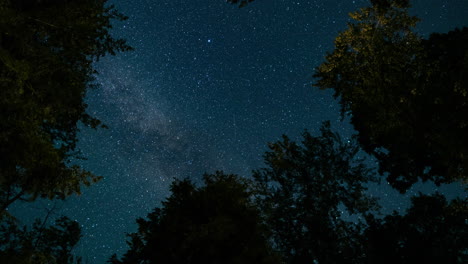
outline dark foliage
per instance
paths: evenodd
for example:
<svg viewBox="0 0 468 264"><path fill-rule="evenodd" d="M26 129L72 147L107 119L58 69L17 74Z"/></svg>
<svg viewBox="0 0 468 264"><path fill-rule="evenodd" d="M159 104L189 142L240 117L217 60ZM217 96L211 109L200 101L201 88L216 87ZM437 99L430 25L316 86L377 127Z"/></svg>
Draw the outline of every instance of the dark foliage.
<svg viewBox="0 0 468 264"><path fill-rule="evenodd" d="M93 82L94 71L92 63L107 54L130 50L123 39L113 39L109 32L112 20L125 20L124 16L116 11L112 6L106 7L106 0L0 0L0 158L0 213L4 213L6 208L17 199L33 200L38 197L62 198L73 193L79 193L81 184L89 184L100 178L70 163L70 159L79 157L76 149L78 122L95 129L101 122L87 114L84 99L87 90L95 86Z"/></svg>
<svg viewBox="0 0 468 264"><path fill-rule="evenodd" d="M360 215L376 208L375 202L364 194L366 188L362 185L371 180L371 173L357 156L359 149L354 138L345 144L336 133L331 132L329 123L325 123L321 129L321 135L317 137L311 136L308 132L304 133L302 145L298 145L284 136L283 140L270 145L271 152L266 153L265 160L268 167L254 173L254 177L258 185L258 201L266 217L266 222L272 230L275 247L285 256L287 263L329 263L350 263L357 262L363 253L360 247L360 231L361 225L343 221L342 212Z"/></svg>
<svg viewBox="0 0 468 264"><path fill-rule="evenodd" d="M141 218L137 220L139 227L138 232L130 235L129 250L120 261L114 255L110 261L112 263L212 263L280 263L278 258L268 246L266 232L259 215L259 211L251 201L251 194L246 181L234 175L226 175L219 172L213 175L204 175L205 186L198 188L188 180L176 181L171 186L172 195L164 202L162 208L157 208L149 214L147 220Z"/></svg>
<svg viewBox="0 0 468 264"><path fill-rule="evenodd" d="M72 250L79 240L81 236L81 230L78 223L65 217L62 217L56 220L55 226L46 227L44 223L37 219L29 231L27 227L20 228L13 220L5 220L0 227L0 263L31 264L64 264L81 263L81 259L77 258L72 255Z"/></svg>
<svg viewBox="0 0 468 264"><path fill-rule="evenodd" d="M443 196L437 194L432 196L420 195L412 198L412 206L404 216L395 214L388 216L382 221L368 216L369 225L366 234L368 248L367 255L368 259L367 263L380 263L384 264L397 263L405 264L416 263L468 263L468 224L466 218L468 214L467 200L456 199L448 203Z"/></svg>
<svg viewBox="0 0 468 264"><path fill-rule="evenodd" d="M316 70L317 86L323 89L331 88L340 99L343 114L349 114L353 125L359 133L359 142L365 151L374 155L378 159L381 173L388 173L387 181L395 188L403 192L420 179L424 181L431 180L438 184L467 179L468 157L468 118L468 29L457 30L444 34L433 34L426 41L412 31L418 19L408 14L408 1L387 0L389 1L372 1L374 5L351 14L355 22L349 24L347 29L336 38L334 51L326 56L326 61Z"/></svg>

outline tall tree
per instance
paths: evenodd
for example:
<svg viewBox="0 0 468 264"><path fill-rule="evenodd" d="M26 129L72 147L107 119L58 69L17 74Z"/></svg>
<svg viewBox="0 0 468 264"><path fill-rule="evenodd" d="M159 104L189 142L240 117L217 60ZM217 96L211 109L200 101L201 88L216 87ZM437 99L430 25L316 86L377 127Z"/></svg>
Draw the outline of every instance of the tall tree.
<svg viewBox="0 0 468 264"><path fill-rule="evenodd" d="M75 246L78 242L81 236L81 230L79 224L66 217L62 217L57 219L54 226L47 226L45 221L36 220L31 228L24 227L20 228L15 221L8 219L4 220L0 226L0 263L31 264L68 264L81 263L81 258L73 256L72 251Z"/></svg>
<svg viewBox="0 0 468 264"><path fill-rule="evenodd" d="M369 225L365 233L367 240L367 263L380 263L384 264L397 263L468 263L468 225L466 218L468 211L467 200L458 199L448 202L440 193L430 196L421 194L412 198L412 205L404 216L395 213L386 217L382 220L368 217Z"/></svg>
<svg viewBox="0 0 468 264"><path fill-rule="evenodd" d="M87 106L84 101L87 90L97 86L93 81L95 71L91 65L104 55L129 50L123 39L113 39L109 32L112 20L121 20L127 19L111 6L106 6L106 0L0 0L0 174L0 214L4 213L6 208L17 199L26 199L33 200L38 197L62 198L73 193L79 193L81 184L88 184L100 178L70 163L71 159L79 157L76 149L78 122L93 128L100 126L100 121L90 116L86 111Z"/></svg>
<svg viewBox="0 0 468 264"><path fill-rule="evenodd" d="M301 145L295 143L285 136L282 141L270 144L271 151L265 154L266 168L254 172L254 177L258 186L258 201L266 217L266 221L272 230L274 244L285 257L288 263L300 264L305 263L353 263L358 261L362 256L360 241L361 226L344 220L341 213L360 215L377 208L375 201L364 194L367 188L363 185L373 178L371 172L357 156L359 148L354 138L344 143L339 136L331 131L329 121L322 125L320 136L314 137L305 131Z"/></svg>
<svg viewBox="0 0 468 264"><path fill-rule="evenodd" d="M198 187L188 180L176 181L171 186L172 195L164 202L162 208L157 208L148 215L148 219L138 219L138 232L130 235L130 248L120 261L114 255L109 262L117 264L122 263L224 263L280 263L279 259L271 249L268 243L266 229L262 224L259 211L251 200L251 192L247 181L234 175L227 175L217 171L216 175L204 175L204 186Z"/></svg>
<svg viewBox="0 0 468 264"><path fill-rule="evenodd" d="M343 115L348 114L354 127L359 133L359 141L365 151L374 155L378 160L381 173L388 173L387 181L402 193L419 180L433 180L436 184L445 183L467 178L468 158L468 140L466 136L468 132L468 81L468 29L456 30L447 34L433 34L427 39L423 39L412 30L419 19L408 14L409 1L399 0L387 0L385 1L373 1L373 6L361 9L349 15L354 21L348 24L348 29L338 35L333 52L326 56L326 60L316 71L315 76L317 80L315 85L323 89L333 89L340 100Z"/></svg>

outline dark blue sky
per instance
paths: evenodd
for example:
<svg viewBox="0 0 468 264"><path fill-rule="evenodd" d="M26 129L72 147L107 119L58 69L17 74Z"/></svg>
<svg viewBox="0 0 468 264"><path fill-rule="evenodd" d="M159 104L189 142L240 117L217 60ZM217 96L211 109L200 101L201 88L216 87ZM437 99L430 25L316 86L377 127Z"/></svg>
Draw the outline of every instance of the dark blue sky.
<svg viewBox="0 0 468 264"><path fill-rule="evenodd" d="M197 181L203 173L219 170L248 177L252 169L260 168L267 142L275 141L284 133L296 140L304 129L315 132L323 120L332 120L333 129L347 138L353 131L348 123L340 122L339 109L330 91L322 91L312 86L313 69L322 62L327 51L331 51L336 33L345 29L349 12L368 5L368 1L334 0L307 1L303 0L257 0L245 8L239 9L220 0L112 0L117 8L129 17L126 22L115 24L115 36L126 38L135 51L105 58L95 65L100 74L96 79L103 87L88 94L89 112L109 126L108 130L83 130L80 136L80 147L88 160L82 163L84 167L99 175L104 176L104 180L85 190L81 197L73 197L60 205L57 214L64 213L81 223L84 236L76 252L91 263L103 263L113 253L121 253L126 249L124 233L136 231L135 218L144 216L168 195L168 187L172 179L188 177ZM418 28L419 33L442 32L468 24L468 0L420 0L413 2L413 13L423 19ZM405 206L405 200L384 184L370 188L372 194L381 197L381 203L387 211ZM45 214L42 209L53 203L42 201L35 204L25 215ZM456 187L445 187L444 193L453 193ZM431 184L419 188L434 191Z"/></svg>

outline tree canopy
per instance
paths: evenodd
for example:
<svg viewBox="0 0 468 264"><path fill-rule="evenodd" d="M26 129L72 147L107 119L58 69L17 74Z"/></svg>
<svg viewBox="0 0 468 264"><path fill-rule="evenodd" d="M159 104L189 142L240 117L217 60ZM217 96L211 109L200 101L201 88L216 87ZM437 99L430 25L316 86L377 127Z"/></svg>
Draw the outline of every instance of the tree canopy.
<svg viewBox="0 0 468 264"><path fill-rule="evenodd" d="M270 144L270 150L265 155L266 168L254 171L254 182L220 172L204 176L204 186L198 187L189 180L175 180L171 186L172 195L144 219L138 218L138 232L129 235L129 249L120 260L115 254L109 261L114 264L141 263L287 263L293 264L318 263L439 263L443 262L464 263L468 260L467 251L468 224L465 217L468 213L467 200L458 198L449 202L441 195L420 195L412 198L410 207L403 216L396 213L380 218L374 216L378 209L376 200L366 195L366 184L373 179L373 173L358 156L360 152L356 138L344 141L330 130L330 124L326 121L317 137L305 131L301 144L297 144L284 135L283 140ZM358 217L352 221L347 220L345 214Z"/></svg>
<svg viewBox="0 0 468 264"><path fill-rule="evenodd" d="M267 240L267 230L262 224L259 211L251 199L251 192L247 181L234 175L228 175L218 172L216 174L204 176L204 186L198 188L189 180L175 181L171 186L172 195L164 202L162 208L157 208L149 214L147 219L138 219L138 232L130 235L129 249L119 261L115 255L111 258L111 263L229 263L280 263L278 256L272 251Z"/></svg>
<svg viewBox="0 0 468 264"><path fill-rule="evenodd" d="M392 214L387 216L383 219L379 219L369 216L367 220L369 225L365 232L366 242L366 253L369 263L381 263L385 264L396 263L468 263L468 224L465 219L468 214L468 201L459 198L448 202L441 194L427 195L420 194L412 198L412 205L405 215Z"/></svg>
<svg viewBox="0 0 468 264"><path fill-rule="evenodd" d="M97 87L92 78L96 72L91 65L104 55L132 49L121 39L114 39L110 34L112 20L123 20L127 18L115 10L113 6L107 6L105 0L0 0L0 158L0 213L3 213L8 206L17 199L27 199L32 200L38 197L55 198L62 198L73 193L80 193L80 184L88 184L100 178L71 163L71 159L80 157L76 149L78 126L79 122L94 129L100 126L100 121L87 114L84 98L88 89Z"/></svg>
<svg viewBox="0 0 468 264"><path fill-rule="evenodd" d="M21 228L12 220L5 220L0 226L0 263L31 264L66 264L81 263L81 258L73 256L72 251L75 246L78 242L81 236L81 229L78 223L66 217L60 217L55 222L55 226L47 226L45 221L36 220L30 229L26 227Z"/></svg>
<svg viewBox="0 0 468 264"><path fill-rule="evenodd" d="M306 131L303 135L303 140L301 145L291 141L288 137L284 136L282 141L270 144L271 151L265 154L265 162L268 167L254 172L254 177L258 186L258 202L273 233L274 244L285 257L288 263L311 263L316 260L320 263L351 263L357 260L361 255L359 231L361 226L357 224L345 221L342 216L343 212L362 216L367 212L377 209L376 202L365 194L366 188L364 184L373 179L371 172L357 156L359 148L354 138L344 143L339 136L331 131L329 122L325 122L321 129L321 135L316 137L312 136Z"/></svg>
<svg viewBox="0 0 468 264"><path fill-rule="evenodd" d="M455 30L446 34L433 34L427 39L423 39L412 30L419 19L408 14L409 1L386 0L388 1L372 1L374 5L349 14L354 21L348 24L348 29L340 33L335 42L335 49L326 56L326 61L318 67L314 75L317 79L315 85L323 89L333 89L341 104L342 114L351 116L351 122L359 133L359 142L365 151L374 155L379 160L380 173L388 173L388 182L397 189L403 192L420 179L424 181L433 180L436 184L447 183L462 179L467 180L468 157L467 124L468 106L468 29Z"/></svg>

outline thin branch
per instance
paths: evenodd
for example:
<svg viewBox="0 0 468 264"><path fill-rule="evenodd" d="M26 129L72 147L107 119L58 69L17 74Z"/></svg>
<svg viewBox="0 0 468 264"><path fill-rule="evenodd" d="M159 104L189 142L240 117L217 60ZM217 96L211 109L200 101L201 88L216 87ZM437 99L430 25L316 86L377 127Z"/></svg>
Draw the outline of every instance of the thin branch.
<svg viewBox="0 0 468 264"><path fill-rule="evenodd" d="M59 28L59 27L44 21L34 18L28 17L31 19L37 22L50 26L55 28Z"/></svg>
<svg viewBox="0 0 468 264"><path fill-rule="evenodd" d="M39 233L36 242L34 246L34 249L37 248L38 245L41 239L41 236L44 230L45 226L46 225L49 218L54 211L55 211L57 203L55 201L54 204L52 208L50 209L46 209L47 213L42 223L40 228L39 229Z"/></svg>
<svg viewBox="0 0 468 264"><path fill-rule="evenodd" d="M21 190L20 192L10 199L9 198L10 195L8 193L7 200L1 205L0 210L0 214L7 210L7 209L12 203L21 198L24 194L24 190Z"/></svg>

